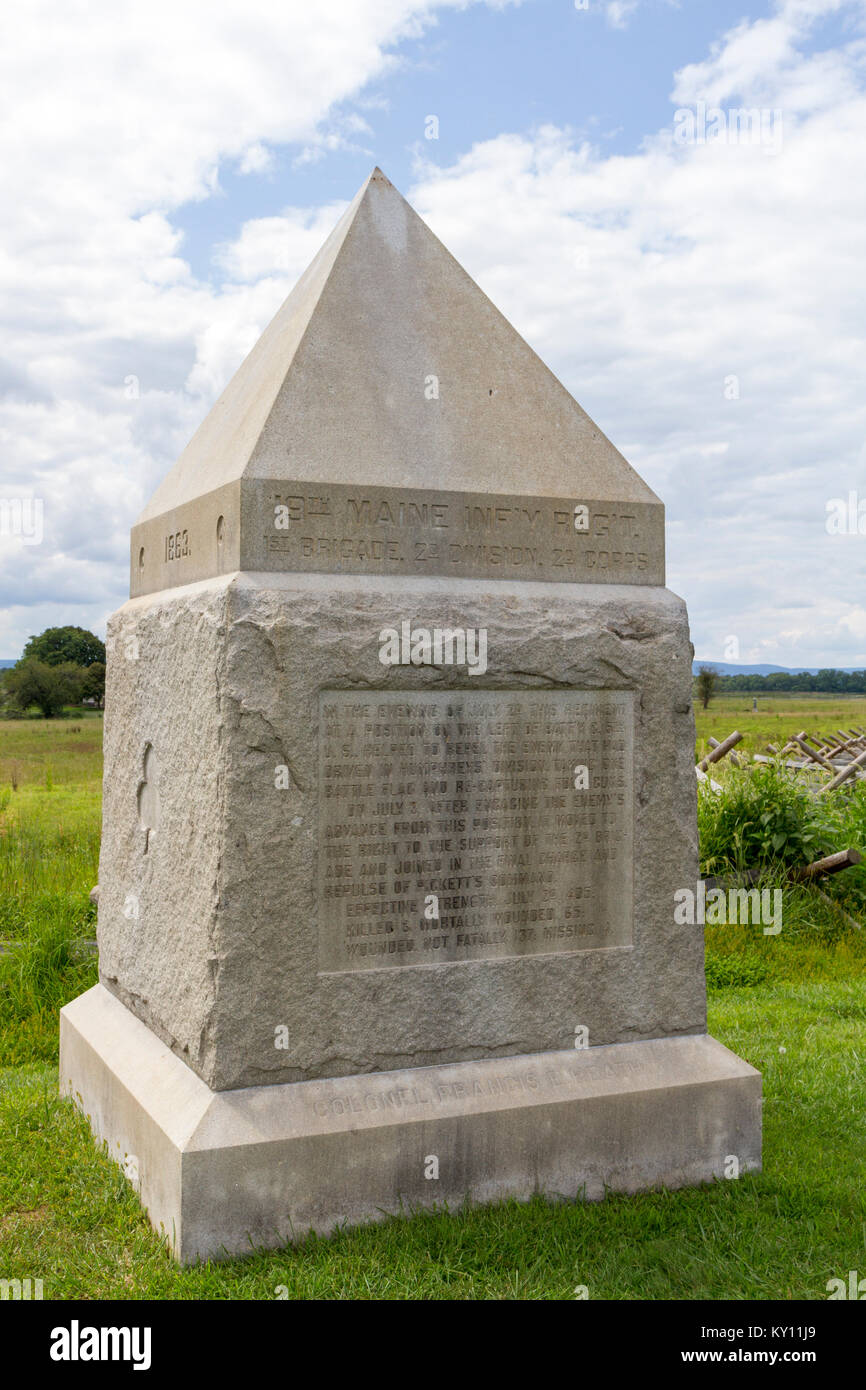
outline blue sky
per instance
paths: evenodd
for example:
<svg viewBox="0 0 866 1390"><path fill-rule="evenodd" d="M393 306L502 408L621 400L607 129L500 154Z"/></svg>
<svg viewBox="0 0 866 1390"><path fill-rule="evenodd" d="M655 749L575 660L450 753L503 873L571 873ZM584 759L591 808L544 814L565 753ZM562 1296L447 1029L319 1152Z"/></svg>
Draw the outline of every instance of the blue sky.
<svg viewBox="0 0 866 1390"><path fill-rule="evenodd" d="M61 0L36 0L0 21L0 183L0 656L16 656L31 632L65 621L100 630L127 593L128 528L373 165L379 164L667 504L669 586L687 598L698 655L711 659L796 665L866 665L866 401L862 387L866 282L862 253L866 197L866 0L592 0L581 10L570 0L324 0L317 6L261 0L152 0L145 13L133 0L92 0L88 27ZM704 107L722 112L720 139L683 139L679 117ZM9 506L43 506L39 543L9 525ZM734 111L753 109L766 121L757 142L737 137ZM428 116L438 118L438 139L424 138ZM848 522L832 529L842 500Z"/></svg>
<svg viewBox="0 0 866 1390"><path fill-rule="evenodd" d="M356 149L338 149L324 159L303 163L296 145L277 150L273 167L265 176L240 175L229 166L219 172L222 195L183 206L172 220L185 234L183 251L198 274L209 276L213 245L237 236L244 220L280 213L290 188L293 204L315 206L345 197L364 180L374 160L402 190L410 185L418 152L445 168L475 143L492 139L504 131L525 131L548 123L586 136L612 155L638 151L645 136L670 122L672 72L708 52L713 41L744 19L767 16L773 6L736 0L680 0L644 0L616 26L608 16L608 6L593 0L581 11L567 0L524 0L523 4L494 8L481 4L439 13L435 25L418 38L394 46L395 65L387 77L372 81L357 98L342 103L333 123L349 112L361 116L371 129L356 136ZM838 16L828 16L808 46L833 43L841 28ZM440 119L436 142L424 140L424 118L431 113Z"/></svg>

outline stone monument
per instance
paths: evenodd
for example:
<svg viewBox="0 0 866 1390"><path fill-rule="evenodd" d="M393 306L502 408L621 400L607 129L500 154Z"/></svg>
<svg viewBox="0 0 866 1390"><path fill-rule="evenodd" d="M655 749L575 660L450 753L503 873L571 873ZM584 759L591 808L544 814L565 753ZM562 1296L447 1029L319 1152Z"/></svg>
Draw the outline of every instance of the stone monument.
<svg viewBox="0 0 866 1390"><path fill-rule="evenodd" d="M665 585L663 505L379 171L371 175L132 529L130 599L109 622L103 837L99 907L100 983L61 1012L61 1083L135 1184L152 1221L181 1261L245 1251L397 1211L543 1193L565 1199L700 1182L760 1166L760 1075L707 1034L701 928L676 924L673 895L698 879L690 643L685 606Z"/></svg>

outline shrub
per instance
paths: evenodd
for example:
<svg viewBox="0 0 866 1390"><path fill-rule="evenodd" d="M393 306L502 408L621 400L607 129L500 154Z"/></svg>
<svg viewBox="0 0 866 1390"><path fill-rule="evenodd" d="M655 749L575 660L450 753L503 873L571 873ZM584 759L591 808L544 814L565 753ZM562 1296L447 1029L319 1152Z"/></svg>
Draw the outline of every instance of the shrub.
<svg viewBox="0 0 866 1390"><path fill-rule="evenodd" d="M827 807L811 793L807 785L778 764L766 763L740 769L730 769L720 792L713 792L708 783L699 786L698 815L702 872L708 876L733 869L738 871L775 862L787 867L809 862L836 847Z"/></svg>

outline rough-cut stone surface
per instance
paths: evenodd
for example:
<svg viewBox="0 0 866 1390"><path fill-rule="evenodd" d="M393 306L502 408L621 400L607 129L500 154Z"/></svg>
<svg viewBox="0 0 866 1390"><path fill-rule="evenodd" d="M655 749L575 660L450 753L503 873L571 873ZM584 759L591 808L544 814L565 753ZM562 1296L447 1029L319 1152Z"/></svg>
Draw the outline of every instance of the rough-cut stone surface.
<svg viewBox="0 0 866 1390"><path fill-rule="evenodd" d="M99 985L62 1010L61 1089L87 1113L95 1135L131 1176L155 1227L163 1231L176 1257L185 1262L281 1245L312 1229L326 1234L343 1222L378 1221L389 1213L510 1197L601 1198L605 1190L631 1192L655 1186L673 1188L723 1177L731 1155L738 1157L740 1173L760 1169L761 1078L755 1070L707 1035L464 1063L215 1094ZM435 1155L439 1176L424 1177Z"/></svg>
<svg viewBox="0 0 866 1390"><path fill-rule="evenodd" d="M105 984L114 989L192 1065L205 1069L213 1060L212 1037L219 960L216 930L221 856L225 838L225 765L221 683L225 662L225 596L216 590L190 595L179 607L176 598L149 603L146 619L126 607L110 620L107 644L108 679L104 731L105 759L99 909L100 971Z"/></svg>
<svg viewBox="0 0 866 1390"><path fill-rule="evenodd" d="M568 1048L579 1025L588 1028L591 1046L705 1031L703 947L700 929L673 924L674 890L694 884L697 874L690 645L684 603L666 590L528 583L512 594L477 581L384 579L349 588L337 577L246 574L130 601L113 619L109 631L109 691L105 738L105 833L100 868L99 936L101 981L216 1090ZM469 690L617 690L634 692L634 945L396 969L321 972L317 905L319 692ZM464 667L384 667L379 660L379 631L408 617L416 625L488 629L488 671L473 678ZM158 802L142 787L147 750L158 781ZM288 789L274 787L279 765L289 768ZM278 1028L286 1029L287 1048L274 1047ZM131 896L139 902L138 917L123 909Z"/></svg>

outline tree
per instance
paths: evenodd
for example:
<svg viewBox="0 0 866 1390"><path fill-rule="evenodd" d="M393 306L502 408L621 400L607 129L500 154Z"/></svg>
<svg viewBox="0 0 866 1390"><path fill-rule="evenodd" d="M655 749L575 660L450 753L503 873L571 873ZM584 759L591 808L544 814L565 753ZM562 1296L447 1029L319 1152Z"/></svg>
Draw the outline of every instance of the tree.
<svg viewBox="0 0 866 1390"><path fill-rule="evenodd" d="M38 636L31 636L26 644L21 660L35 659L49 666L58 666L69 662L80 667L87 667L95 663L105 663L106 655L104 643L92 633L80 627L68 626L48 629Z"/></svg>
<svg viewBox="0 0 866 1390"><path fill-rule="evenodd" d="M102 708L104 704L106 671L105 663L95 662L83 670L80 691L80 696L82 700L90 698L95 700L98 707Z"/></svg>
<svg viewBox="0 0 866 1390"><path fill-rule="evenodd" d="M696 681L696 692L703 709L707 708L715 691L719 673L713 667L701 666L698 671Z"/></svg>
<svg viewBox="0 0 866 1390"><path fill-rule="evenodd" d="M82 681L82 668L70 663L53 665L31 658L21 659L15 667L7 672L5 684L14 706L24 713L35 704L46 718L54 718L61 714L65 705L79 701Z"/></svg>

